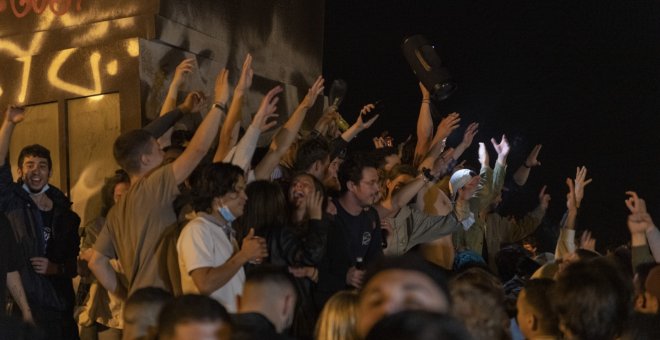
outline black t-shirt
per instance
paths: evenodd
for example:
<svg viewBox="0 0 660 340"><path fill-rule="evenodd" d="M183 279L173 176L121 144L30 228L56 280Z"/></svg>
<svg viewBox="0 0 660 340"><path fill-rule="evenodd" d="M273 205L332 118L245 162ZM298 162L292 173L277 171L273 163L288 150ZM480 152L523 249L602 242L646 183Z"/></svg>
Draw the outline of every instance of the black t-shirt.
<svg viewBox="0 0 660 340"><path fill-rule="evenodd" d="M15 271L19 269L21 264L19 250L12 230L10 226L9 222L4 214L0 213L0 308L2 308L0 314L4 315L5 311L6 297L6 293L7 289L6 284L7 273Z"/></svg>
<svg viewBox="0 0 660 340"><path fill-rule="evenodd" d="M54 212L54 209L47 211L39 210L41 217L42 221L43 247L43 254L47 254L47 249L48 243L52 235L52 224Z"/></svg>
<svg viewBox="0 0 660 340"><path fill-rule="evenodd" d="M346 229L349 235L350 241L349 248L351 257L354 264L358 256L362 258L365 265L377 259L382 252L381 244L382 240L381 231L378 215L374 208L369 208L362 211L359 215L355 216L348 213L340 204L336 204L337 208L337 213L336 217Z"/></svg>

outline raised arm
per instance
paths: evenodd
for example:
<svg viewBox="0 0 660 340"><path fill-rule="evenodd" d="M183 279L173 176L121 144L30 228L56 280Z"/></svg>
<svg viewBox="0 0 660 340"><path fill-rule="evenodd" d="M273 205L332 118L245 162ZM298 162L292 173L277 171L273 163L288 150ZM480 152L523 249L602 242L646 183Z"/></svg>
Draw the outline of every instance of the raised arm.
<svg viewBox="0 0 660 340"><path fill-rule="evenodd" d="M414 164L421 162L429 150L433 135L433 122L431 114L431 109L430 94L420 81L419 85L422 96L422 98L417 125L417 141L414 158L415 160Z"/></svg>
<svg viewBox="0 0 660 340"><path fill-rule="evenodd" d="M634 248L644 248L648 252L647 246L650 247L651 253L655 262L660 262L660 239L653 237L647 239L647 235L658 232L650 215L648 214L645 201L639 197L634 191L629 191L625 193L630 196L625 202L631 213L628 218L628 227L631 233L631 244L633 248L633 263L636 264L647 262L653 259L647 258L639 259Z"/></svg>
<svg viewBox="0 0 660 340"><path fill-rule="evenodd" d="M161 106L160 116L172 110L176 107L176 103L178 96L178 92L183 85L184 85L186 80L189 76L196 68L196 62L194 58L189 58L183 60L176 68L165 99L162 108Z"/></svg>
<svg viewBox="0 0 660 340"><path fill-rule="evenodd" d="M176 68L166 96L163 103L159 116L162 117L166 114L176 109L177 100L179 91L189 76L196 68L196 62L194 58L189 58L183 60ZM171 123L165 131L156 137L161 148L168 147L171 143L171 136L173 131L172 127L174 123Z"/></svg>
<svg viewBox="0 0 660 340"><path fill-rule="evenodd" d="M226 157L223 161L232 163L240 167L247 172L249 169L254 152L256 148L259 137L261 133L271 128L277 124L277 120L270 120L279 116L275 113L279 99L277 95L283 91L279 85L271 89L263 99L258 110L246 132L237 145L235 151L231 157Z"/></svg>
<svg viewBox="0 0 660 340"><path fill-rule="evenodd" d="M561 258L575 251L575 224L580 204L584 196L584 189L592 180L586 180L587 170L585 166L576 168L576 173L575 180L567 177L566 181L569 191L567 195L567 212L560 233L555 252L555 258Z"/></svg>
<svg viewBox="0 0 660 340"><path fill-rule="evenodd" d="M474 122L469 124L464 133L464 136L462 141L455 149L453 157L457 161L464 152L472 143L474 138L478 131L479 123Z"/></svg>
<svg viewBox="0 0 660 340"><path fill-rule="evenodd" d="M4 166L8 155L11 138L14 129L17 124L24 120L25 116L25 111L23 107L17 106L9 106L5 112L5 116L2 125L0 128L0 166Z"/></svg>
<svg viewBox="0 0 660 340"><path fill-rule="evenodd" d="M260 162L255 169L255 177L258 179L269 179L272 172L291 145L295 140L308 111L314 104L319 94L323 93L324 87L324 80L322 76L319 76L306 95L281 129L277 132L270 145L268 152Z"/></svg>
<svg viewBox="0 0 660 340"><path fill-rule="evenodd" d="M225 113L219 107L226 107L226 102L228 99L228 71L224 68L216 78L214 102L219 105L213 105L195 133L190 143L179 157L174 161L172 166L175 179L177 183L182 183L197 166L208 151L218 130L220 124Z"/></svg>
<svg viewBox="0 0 660 340"><path fill-rule="evenodd" d="M541 161L538 161L538 155L540 151L542 146L541 144L536 144L524 162L517 170L514 174L513 179L517 185L522 186L526 183L532 167L536 167L541 165Z"/></svg>
<svg viewBox="0 0 660 340"><path fill-rule="evenodd" d="M445 140L455 129L459 127L460 120L460 116L458 113L454 112L443 118L438 126L436 134L431 143L430 148L419 165L419 169L426 168L431 169L436 160L444 150L445 146Z"/></svg>
<svg viewBox="0 0 660 340"><path fill-rule="evenodd" d="M222 161L232 148L234 143L234 131L240 121L244 98L245 94L249 89L251 85L253 76L253 71L251 66L252 62L252 56L248 54L244 61L240 77L235 89L231 105L225 122L222 126L218 143L215 155L213 159L216 162ZM226 107L226 100L218 103Z"/></svg>
<svg viewBox="0 0 660 340"><path fill-rule="evenodd" d="M363 121L363 114L368 113L376 107L372 104L366 104L362 109L359 114L355 123L344 132L342 133L341 137L344 141L349 142L354 138L361 132L369 128L376 121L379 116L379 114L370 119L366 122Z"/></svg>

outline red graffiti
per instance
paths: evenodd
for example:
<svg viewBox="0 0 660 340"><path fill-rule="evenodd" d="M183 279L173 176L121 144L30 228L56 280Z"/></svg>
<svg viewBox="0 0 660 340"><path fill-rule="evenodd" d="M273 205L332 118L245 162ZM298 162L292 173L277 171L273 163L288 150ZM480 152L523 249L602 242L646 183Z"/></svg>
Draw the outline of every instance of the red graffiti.
<svg viewBox="0 0 660 340"><path fill-rule="evenodd" d="M0 13L7 9L7 2L9 2L9 6L16 18L20 18L24 17L32 11L36 14L41 14L48 8L56 15L60 16L68 13L72 5L72 0L0 0ZM82 0L76 0L75 11L80 11L82 7Z"/></svg>

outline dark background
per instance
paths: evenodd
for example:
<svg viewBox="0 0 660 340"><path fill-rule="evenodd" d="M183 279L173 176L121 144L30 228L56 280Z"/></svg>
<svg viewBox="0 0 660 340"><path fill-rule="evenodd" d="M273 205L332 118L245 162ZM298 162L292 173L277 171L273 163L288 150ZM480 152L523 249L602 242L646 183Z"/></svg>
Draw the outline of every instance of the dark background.
<svg viewBox="0 0 660 340"><path fill-rule="evenodd" d="M557 223L565 209L566 177L574 177L576 165L586 165L594 181L587 188L581 211L580 226L594 231L598 248L627 242L630 238L626 226L625 190L635 190L643 197L656 220L660 220L660 159L657 154L660 149L660 41L660 1L456 1L351 1L327 0L326 4L324 50L324 73L327 85L335 78L345 79L349 85L348 95L339 111L352 123L361 106L370 101L383 100L387 111L372 128L361 136L356 143L360 148L370 148L370 138L387 129L399 143L415 131L421 96L415 78L401 52L400 44L407 35L423 34L433 42L458 85L458 89L452 97L437 106L439 117L454 111L462 114L462 127L449 138L449 145L457 145L468 122L479 121L480 129L473 145L463 156L476 168L476 143L506 133L513 147L509 160L509 176L514 173L534 144L544 144L540 154L541 167L533 169L526 187L529 208L536 205L536 192L546 183L553 198L547 219ZM495 158L494 150L489 146L492 163Z"/></svg>

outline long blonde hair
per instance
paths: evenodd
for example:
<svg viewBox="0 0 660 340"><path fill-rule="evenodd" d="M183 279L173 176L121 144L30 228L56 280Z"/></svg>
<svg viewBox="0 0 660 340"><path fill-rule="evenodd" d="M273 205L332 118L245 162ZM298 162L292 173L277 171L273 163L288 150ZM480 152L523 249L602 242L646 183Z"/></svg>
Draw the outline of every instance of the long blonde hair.
<svg viewBox="0 0 660 340"><path fill-rule="evenodd" d="M333 295L327 302L324 307L316 324L315 335L317 340L357 340L356 326L356 322L358 298L358 293L354 290L350 291L341 291Z"/></svg>

